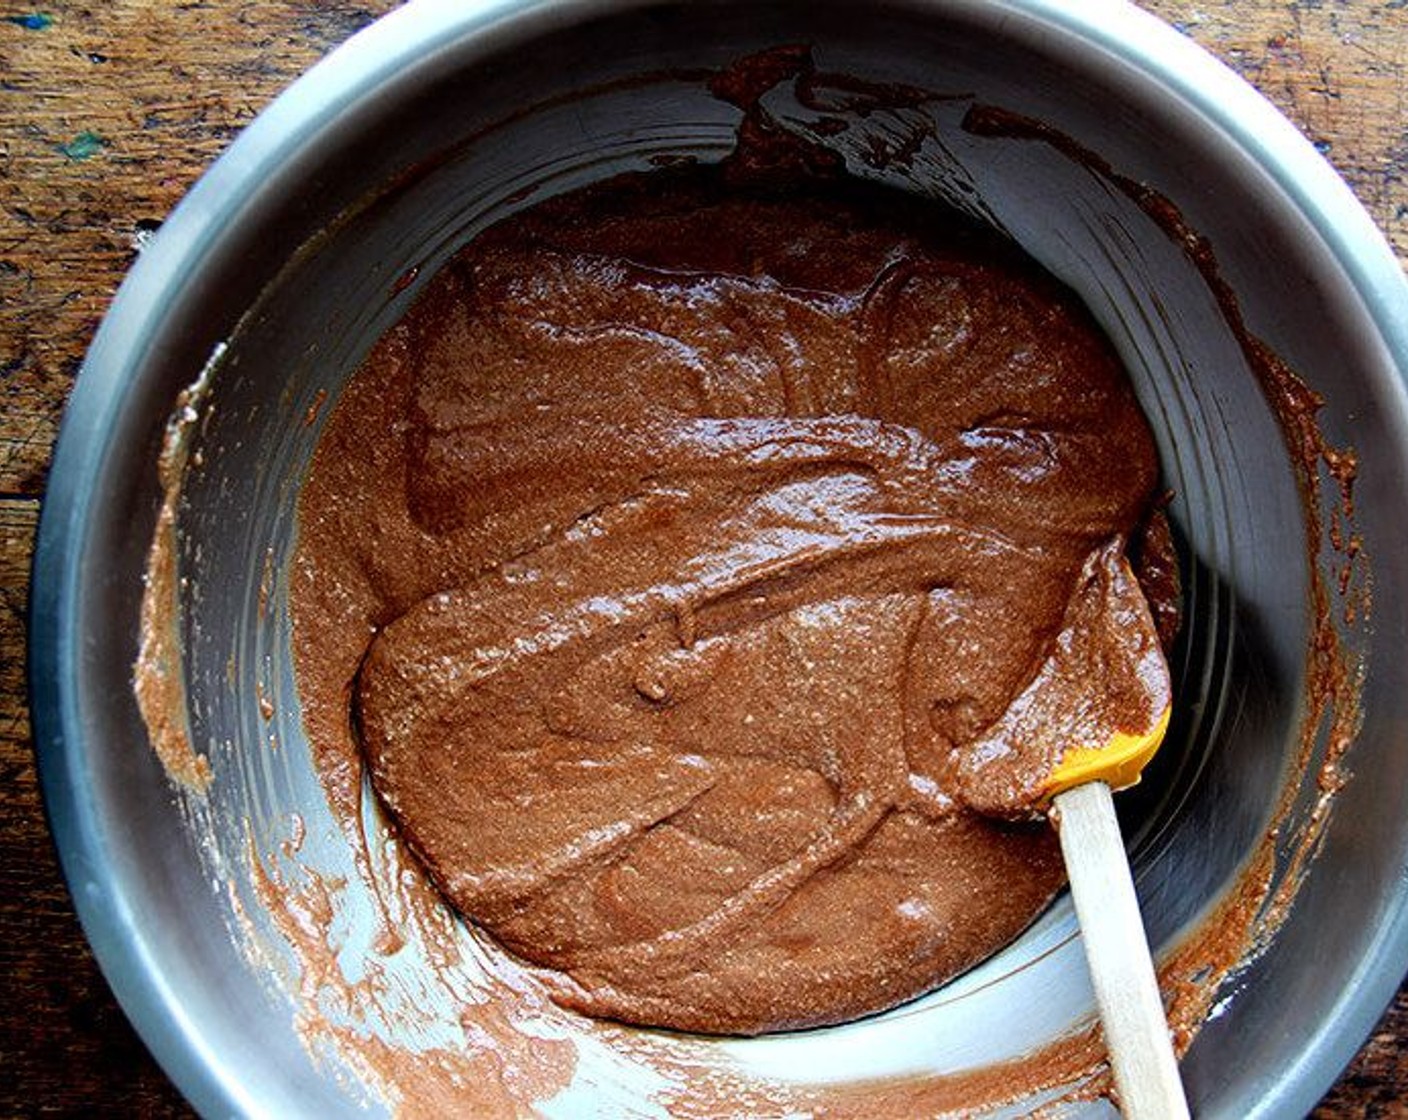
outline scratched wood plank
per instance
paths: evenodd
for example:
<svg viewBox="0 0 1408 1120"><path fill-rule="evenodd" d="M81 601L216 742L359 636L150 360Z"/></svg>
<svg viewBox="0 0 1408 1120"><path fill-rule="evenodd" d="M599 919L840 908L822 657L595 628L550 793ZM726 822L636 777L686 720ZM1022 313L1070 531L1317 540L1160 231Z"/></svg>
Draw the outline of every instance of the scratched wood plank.
<svg viewBox="0 0 1408 1120"><path fill-rule="evenodd" d="M0 22L0 112L7 124L0 141L0 493L39 495L59 417L84 349L143 233L155 227L205 167L281 88L352 32L392 6L387 0L332 4L311 0L261 0L255 3L122 0L89 5L63 0Z"/></svg>
<svg viewBox="0 0 1408 1120"><path fill-rule="evenodd" d="M1182 30L1241 74L1287 115L1342 174L1393 245L1401 261L1408 265L1408 3L1403 0L1300 0L1293 2L1222 0L1195 4L1182 0L1143 0L1142 5Z"/></svg>
<svg viewBox="0 0 1408 1120"><path fill-rule="evenodd" d="M75 921L43 824L22 685L23 622L32 534L58 418L88 339L141 241L240 129L297 73L392 4L389 0L116 0L107 4L60 1L0 10L0 986L0 1116L59 1115L182 1117L192 1114L139 1043L105 987ZM1405 260L1408 252L1408 2L1398 0L1147 0L1146 5L1219 55L1278 104L1345 175ZM1408 1115L1408 993L1408 988L1316 1114L1317 1120L1366 1120Z"/></svg>

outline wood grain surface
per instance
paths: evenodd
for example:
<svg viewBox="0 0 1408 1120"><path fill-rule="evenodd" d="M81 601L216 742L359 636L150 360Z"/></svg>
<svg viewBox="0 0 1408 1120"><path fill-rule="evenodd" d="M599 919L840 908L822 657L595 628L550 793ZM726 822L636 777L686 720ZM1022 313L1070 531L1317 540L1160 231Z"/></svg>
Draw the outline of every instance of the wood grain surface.
<svg viewBox="0 0 1408 1120"><path fill-rule="evenodd" d="M393 5L383 0L93 0L0 7L0 466L0 984L0 1116L188 1116L191 1112L145 1052L107 990L79 930L47 836L33 763L24 682L24 625L32 538L59 418L85 347L137 248L206 166L277 92L333 46ZM1408 0L1148 0L1147 6L1217 54L1273 100L1340 170L1408 262ZM1408 1117L1408 991L1406 987L1358 1057L1314 1114L1320 1119Z"/></svg>

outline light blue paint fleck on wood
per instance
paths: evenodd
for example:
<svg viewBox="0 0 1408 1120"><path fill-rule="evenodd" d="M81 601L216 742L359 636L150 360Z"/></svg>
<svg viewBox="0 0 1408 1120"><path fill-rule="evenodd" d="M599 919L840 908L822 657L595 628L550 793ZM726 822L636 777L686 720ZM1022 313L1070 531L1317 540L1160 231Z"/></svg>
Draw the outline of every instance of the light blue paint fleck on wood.
<svg viewBox="0 0 1408 1120"><path fill-rule="evenodd" d="M5 21L27 30L34 31L40 31L45 30L54 24L53 18L49 13L36 11L29 13L4 16Z"/></svg>
<svg viewBox="0 0 1408 1120"><path fill-rule="evenodd" d="M76 162L86 160L99 152L106 146L107 142L97 134L89 130L80 131L70 142L58 146L59 152L69 159Z"/></svg>

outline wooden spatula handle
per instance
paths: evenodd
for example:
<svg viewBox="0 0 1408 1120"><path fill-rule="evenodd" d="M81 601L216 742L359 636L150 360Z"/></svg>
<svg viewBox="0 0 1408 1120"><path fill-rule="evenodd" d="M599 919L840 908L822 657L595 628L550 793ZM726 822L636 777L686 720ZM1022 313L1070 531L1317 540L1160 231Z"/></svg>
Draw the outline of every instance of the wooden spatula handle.
<svg viewBox="0 0 1408 1120"><path fill-rule="evenodd" d="M1110 789L1106 783L1095 780L1068 790L1054 797L1053 808L1123 1115L1134 1120L1187 1120L1189 1115Z"/></svg>

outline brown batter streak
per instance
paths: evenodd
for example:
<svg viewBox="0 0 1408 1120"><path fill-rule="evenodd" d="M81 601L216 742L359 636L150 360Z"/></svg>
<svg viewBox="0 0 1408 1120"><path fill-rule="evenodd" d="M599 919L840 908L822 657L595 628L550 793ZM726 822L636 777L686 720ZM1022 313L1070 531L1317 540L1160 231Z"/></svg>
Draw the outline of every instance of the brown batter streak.
<svg viewBox="0 0 1408 1120"><path fill-rule="evenodd" d="M1155 504L1157 469L1152 441L1122 368L1077 301L1010 248L935 207L794 174L780 193L778 164L753 183L730 166L624 178L541 204L483 234L438 276L407 318L381 342L337 405L304 493L292 600L301 687L314 750L343 766L355 734L378 792L443 893L516 955L538 966L558 1002L593 1015L693 1030L752 1033L846 1020L907 1000L971 966L1021 932L1062 883L1059 853L1038 805L1061 740L1034 733L1037 720L1094 746L1115 727L1140 728L1168 697L1147 670L1176 619L1176 571ZM1141 578L1159 603L1154 618L1120 562L1133 536Z"/></svg>

